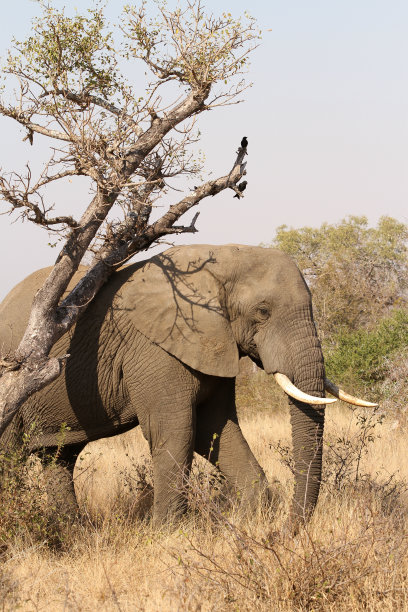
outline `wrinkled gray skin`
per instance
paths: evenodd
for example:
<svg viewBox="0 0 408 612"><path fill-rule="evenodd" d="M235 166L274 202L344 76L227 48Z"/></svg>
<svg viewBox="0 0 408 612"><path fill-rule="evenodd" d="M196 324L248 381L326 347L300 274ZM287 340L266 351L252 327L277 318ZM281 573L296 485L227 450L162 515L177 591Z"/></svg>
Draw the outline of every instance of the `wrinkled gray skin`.
<svg viewBox="0 0 408 612"><path fill-rule="evenodd" d="M123 432L140 425L151 449L154 474L154 520L159 525L184 510L185 500L181 490L183 477L190 468L194 451L208 458L214 434L218 434L210 458L248 503L254 503L266 487L265 475L244 438L237 419L235 401L235 381L240 356L248 355L269 374L280 372L287 375L301 390L318 397L324 396L324 369L323 358L313 319L310 293L300 272L292 260L279 251L257 247L197 245L173 248L147 261L127 266L114 275L86 311L74 329L53 346L52 355L70 354L64 375L25 403L0 441L2 446L13 444L36 423L30 439L31 450L52 449L59 443L62 422L70 428L64 431L64 448L59 458L59 484L66 507L74 511L77 505L71 479L76 457L89 441ZM296 519L306 518L314 508L318 496L321 471L324 409L292 400L290 405L296 475L292 515ZM33 295L50 270L40 270L23 281L8 295L0 307L0 350L3 355L17 346L26 324ZM77 282L83 271L79 271L70 286Z"/></svg>

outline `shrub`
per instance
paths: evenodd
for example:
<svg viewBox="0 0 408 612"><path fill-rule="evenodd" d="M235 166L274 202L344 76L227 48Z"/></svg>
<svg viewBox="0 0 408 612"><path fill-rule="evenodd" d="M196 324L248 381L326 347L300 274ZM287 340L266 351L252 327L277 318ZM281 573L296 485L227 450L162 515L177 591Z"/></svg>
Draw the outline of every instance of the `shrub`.
<svg viewBox="0 0 408 612"><path fill-rule="evenodd" d="M407 423L408 395L408 387L407 383L408 377L408 346L401 350L393 352L391 356L385 359L384 367L385 373L384 378L380 386L380 390L382 398L381 404L383 409L398 419L394 423L394 428L399 425Z"/></svg>
<svg viewBox="0 0 408 612"><path fill-rule="evenodd" d="M294 258L302 271L313 294L315 316L321 336L325 339L343 329L356 330L363 327L369 329L381 318L389 315L391 310L406 302L408 283L408 226L390 217L384 216L379 221L377 227L369 227L367 218L351 216L339 223L330 225L325 223L319 228L305 227L298 229L290 229L286 226L281 226L277 230L273 245L290 255Z"/></svg>
<svg viewBox="0 0 408 612"><path fill-rule="evenodd" d="M34 540L43 539L46 531L46 522L42 506L42 493L38 479L29 477L29 468L26 463L27 457L24 446L11 452L0 454L0 546L2 550L6 550L10 542L17 539L27 539Z"/></svg>
<svg viewBox="0 0 408 612"><path fill-rule="evenodd" d="M6 552L8 548L17 542L30 545L34 543L41 543L53 548L61 548L70 537L70 526L64 513L52 504L48 500L43 468L39 459L33 455L29 457L28 444L30 435L25 435L22 446L0 452L0 552ZM50 477L51 473L55 468L56 456L47 456L46 478Z"/></svg>
<svg viewBox="0 0 408 612"><path fill-rule="evenodd" d="M396 310L390 316L383 319L370 331L362 329L355 331L348 331L340 332L331 338L331 345L325 347L326 363L327 375L334 380L358 386L362 384L369 386L384 380L387 370L387 360L408 345L408 310Z"/></svg>

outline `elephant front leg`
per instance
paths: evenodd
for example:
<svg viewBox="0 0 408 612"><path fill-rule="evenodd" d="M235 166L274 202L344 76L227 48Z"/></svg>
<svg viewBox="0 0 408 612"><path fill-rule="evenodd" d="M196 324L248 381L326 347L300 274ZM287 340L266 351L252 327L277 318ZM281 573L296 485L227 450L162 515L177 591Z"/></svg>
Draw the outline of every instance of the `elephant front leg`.
<svg viewBox="0 0 408 612"><path fill-rule="evenodd" d="M186 486L188 477L191 467L191 457L180 453L175 449L169 448L156 449L152 454L153 462L154 496L153 511L153 522L156 527L162 527L173 523L179 519L186 511Z"/></svg>
<svg viewBox="0 0 408 612"><path fill-rule="evenodd" d="M180 420L175 417L166 421L160 421L152 426L151 421L148 435L144 434L149 442L152 456L153 470L154 497L153 506L153 522L156 527L162 527L178 520L186 510L186 485L192 462L195 430L191 416L190 408L190 417L181 419L185 424L180 426Z"/></svg>

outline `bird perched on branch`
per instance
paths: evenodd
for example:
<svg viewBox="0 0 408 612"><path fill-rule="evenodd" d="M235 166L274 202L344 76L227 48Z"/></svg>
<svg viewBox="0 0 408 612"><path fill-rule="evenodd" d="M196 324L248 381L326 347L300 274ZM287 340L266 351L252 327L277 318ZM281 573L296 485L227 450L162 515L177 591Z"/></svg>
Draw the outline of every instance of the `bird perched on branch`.
<svg viewBox="0 0 408 612"><path fill-rule="evenodd" d="M247 181L242 181L241 183L237 185L237 188L241 194L244 190L245 190L247 185ZM237 198L241 197L237 194L236 194L232 197Z"/></svg>
<svg viewBox="0 0 408 612"><path fill-rule="evenodd" d="M27 127L28 131L27 135L23 138L23 142L27 140L28 140L31 146L33 145L33 139L34 133L32 129Z"/></svg>
<svg viewBox="0 0 408 612"><path fill-rule="evenodd" d="M245 148L246 149L248 145L248 140L246 136L244 136L241 141L241 148Z"/></svg>

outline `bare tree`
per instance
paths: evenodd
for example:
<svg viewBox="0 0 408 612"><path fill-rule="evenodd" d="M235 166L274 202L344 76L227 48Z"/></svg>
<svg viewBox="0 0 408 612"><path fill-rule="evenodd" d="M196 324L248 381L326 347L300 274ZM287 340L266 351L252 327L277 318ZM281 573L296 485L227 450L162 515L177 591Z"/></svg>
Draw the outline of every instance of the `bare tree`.
<svg viewBox="0 0 408 612"><path fill-rule="evenodd" d="M33 22L33 34L24 42L15 41L3 70L5 77L17 79L18 89L12 103L0 99L0 112L21 124L27 131L26 139L35 146L38 134L48 137L53 144L51 158L35 179L29 166L25 175L0 173L0 193L10 212L17 211L21 217L63 237L64 245L48 278L34 298L27 329L15 353L2 355L0 365L0 432L4 429L19 407L31 394L47 385L59 375L67 356L49 357L51 346L74 324L112 272L136 253L145 250L165 236L196 231L197 212L188 226L178 224L180 218L204 198L231 187L239 198L244 195L237 186L245 171L246 147L239 147L235 161L226 175L200 184L177 202L167 207L159 219L151 220L151 213L159 197L166 193L172 178L182 176L199 177L203 165L194 158L191 147L197 141L196 122L200 114L216 107L236 103L247 85L242 79L249 53L257 44L259 34L251 17L236 21L227 13L218 18L205 15L200 0L190 0L183 9L169 10L164 3L158 5L158 16L149 17L146 5L126 7L120 30L122 43L119 47L105 20L103 9L97 5L85 14L70 17L41 0L42 16ZM92 182L93 196L80 219L75 219L70 213L59 215L47 203L45 191L52 182L85 175ZM143 92L135 92L122 73L122 65L141 59L151 79ZM68 295L64 296L70 280L87 251L92 251L93 260L85 276ZM114 207L122 216L115 223L108 216Z"/></svg>

